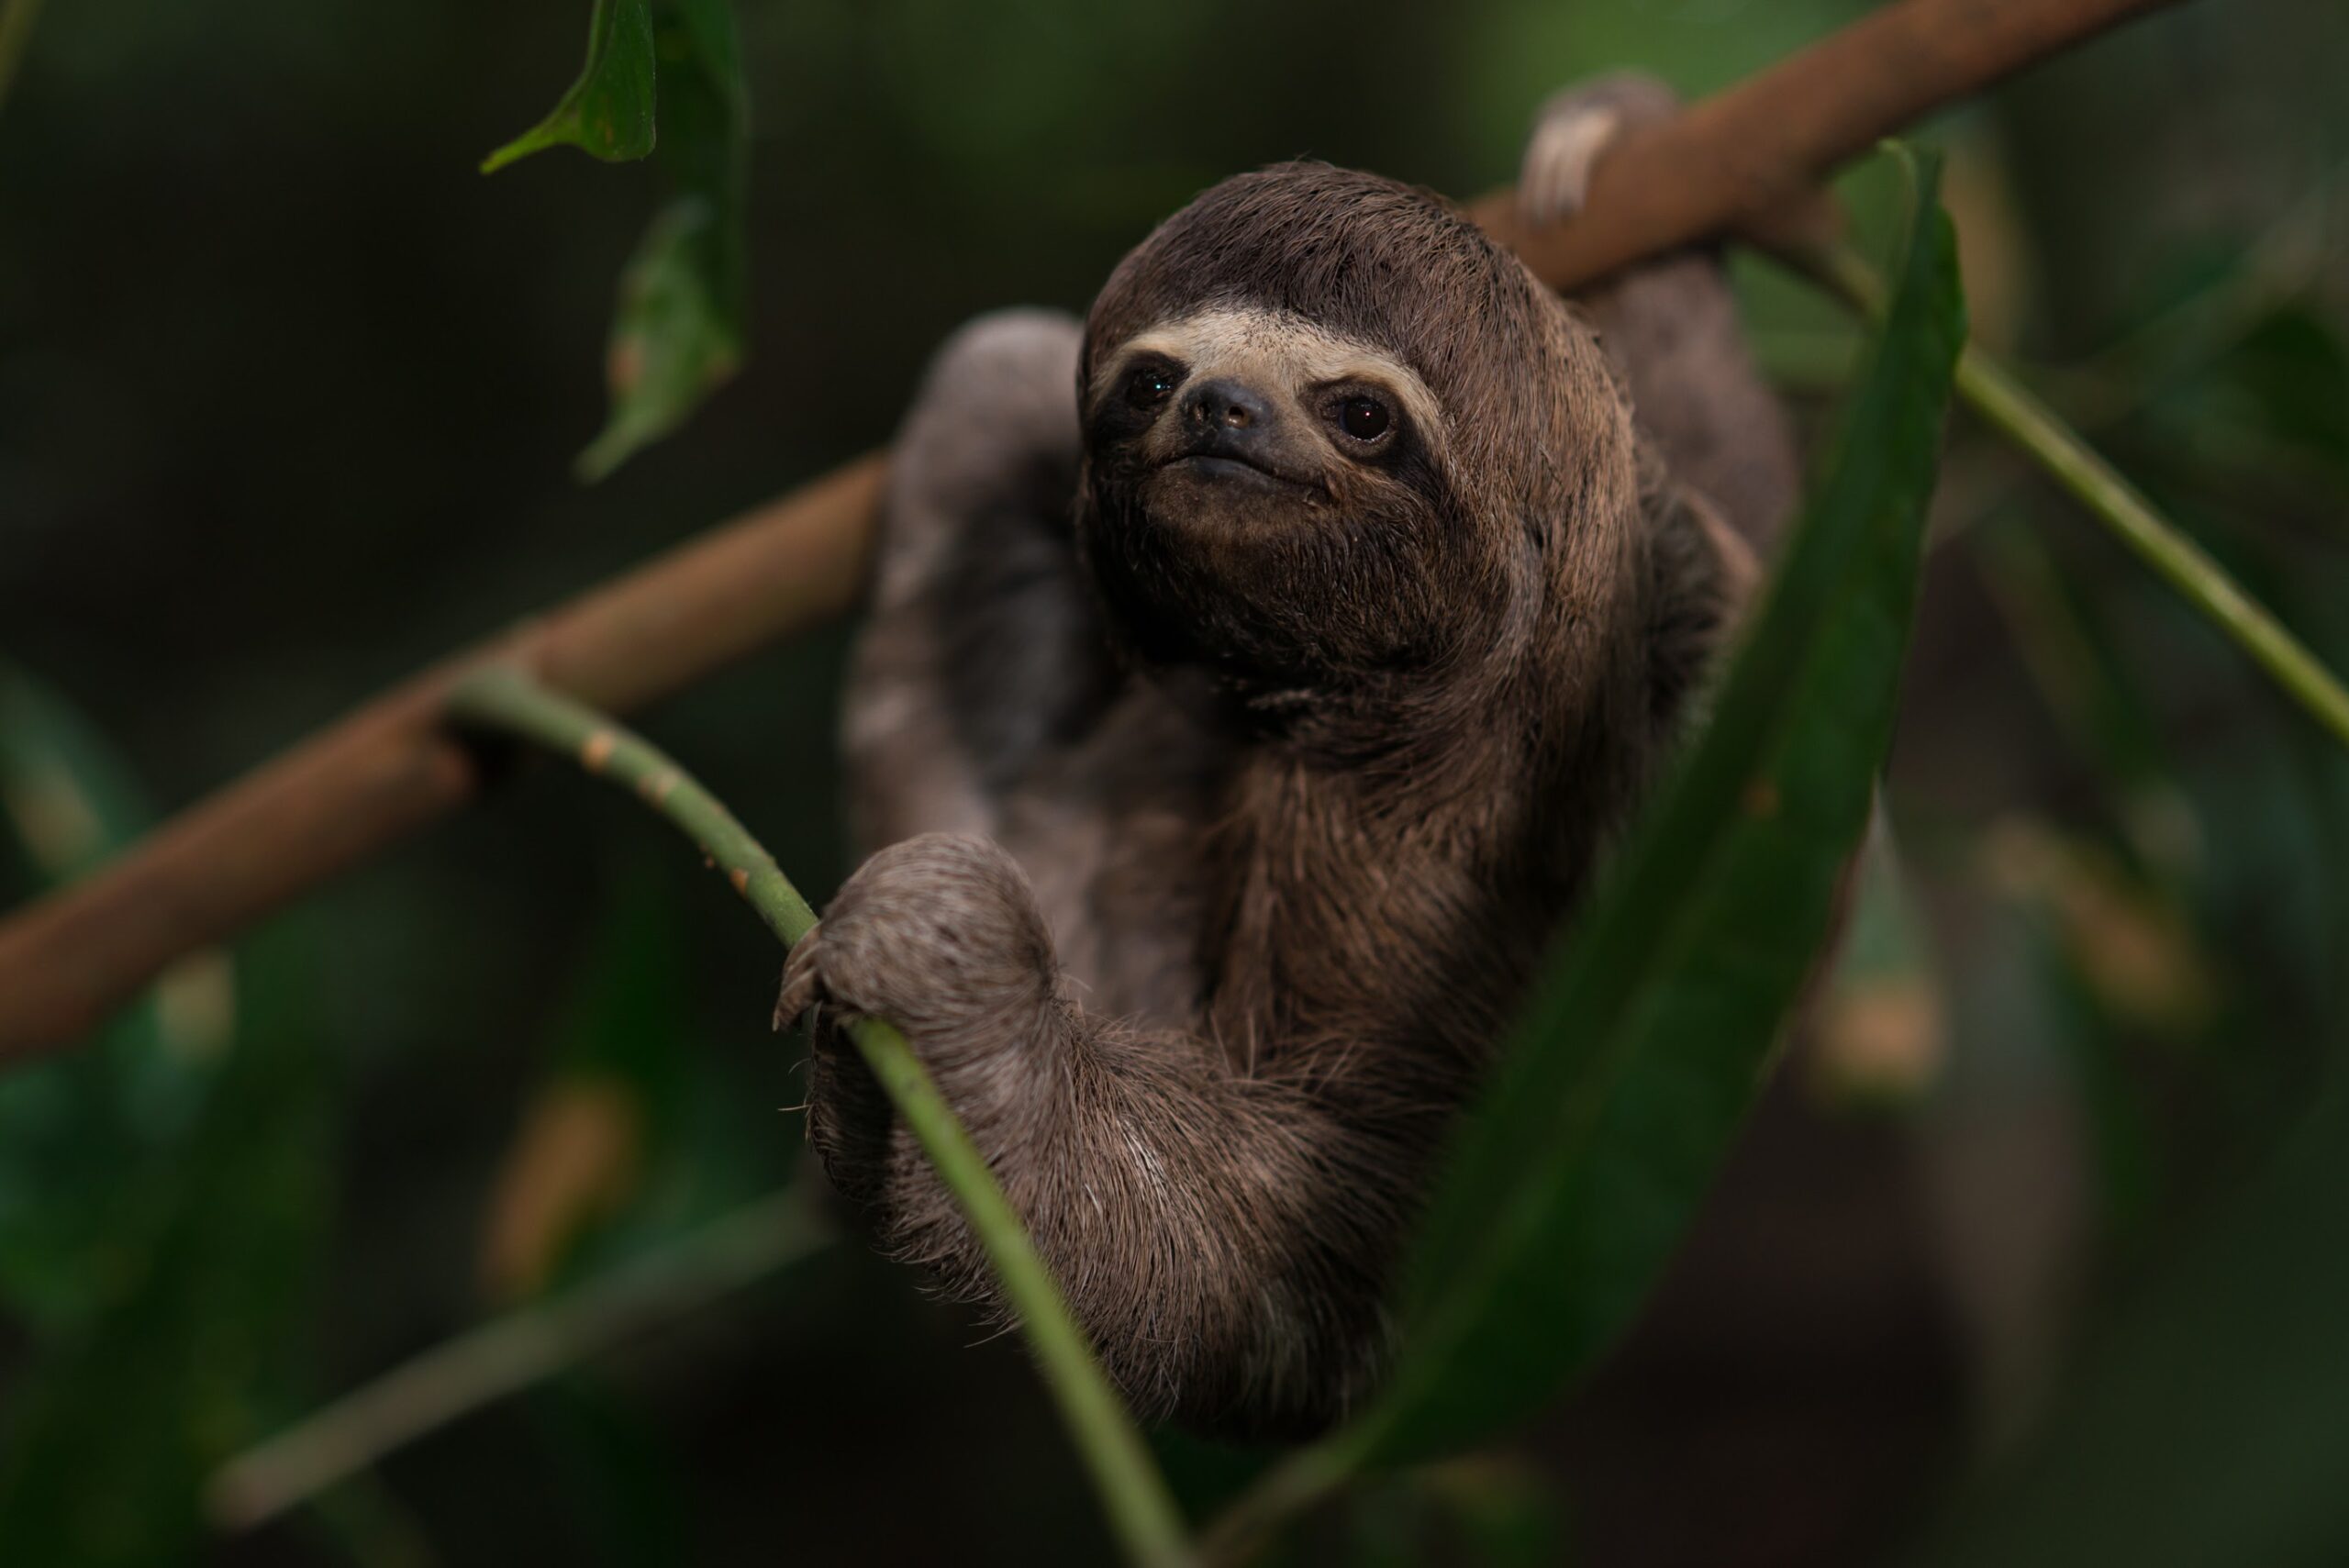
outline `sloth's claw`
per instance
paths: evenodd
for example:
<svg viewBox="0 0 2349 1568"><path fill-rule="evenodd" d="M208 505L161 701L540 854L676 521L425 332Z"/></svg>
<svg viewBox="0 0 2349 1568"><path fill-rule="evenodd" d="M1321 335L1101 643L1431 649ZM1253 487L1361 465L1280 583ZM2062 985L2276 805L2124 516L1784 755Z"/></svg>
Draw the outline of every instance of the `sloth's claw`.
<svg viewBox="0 0 2349 1568"><path fill-rule="evenodd" d="M816 956L821 935L821 921L806 931L789 951L772 1019L772 1029L780 1031L791 1026L818 1003L821 984Z"/></svg>
<svg viewBox="0 0 2349 1568"><path fill-rule="evenodd" d="M1592 167L1621 127L1621 115L1610 105L1586 103L1566 105L1543 116L1526 147L1517 192L1520 218L1530 227L1542 227L1576 216L1586 203Z"/></svg>
<svg viewBox="0 0 2349 1568"><path fill-rule="evenodd" d="M1588 195L1591 175L1600 157L1625 130L1667 119L1678 110L1676 95L1660 79L1640 72L1621 72L1588 81L1553 95L1539 113L1521 161L1518 198L1520 219L1532 228L1569 219L1581 210Z"/></svg>

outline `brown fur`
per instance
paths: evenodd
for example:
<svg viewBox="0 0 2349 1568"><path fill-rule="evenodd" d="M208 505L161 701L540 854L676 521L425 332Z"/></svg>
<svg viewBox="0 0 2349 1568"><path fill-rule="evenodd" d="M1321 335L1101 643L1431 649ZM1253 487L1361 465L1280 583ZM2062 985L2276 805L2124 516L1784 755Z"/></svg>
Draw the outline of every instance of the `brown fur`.
<svg viewBox="0 0 2349 1568"><path fill-rule="evenodd" d="M810 1133L838 1186L870 1211L885 1242L965 1298L994 1301L990 1274L964 1224L828 1014L871 1013L902 1027L989 1158L1118 1384L1144 1413L1228 1433L1298 1435L1339 1418L1371 1388L1387 1342L1381 1292L1441 1137L1474 1082L1542 947L1638 797L1751 568L1707 503L1673 483L1586 322L1439 199L1371 175L1297 163L1225 181L1166 223L1116 270L1085 328L1033 312L976 323L943 351L898 447L875 618L858 652L847 727L862 828L880 844L791 959L784 1010L818 1006ZM1156 409L1134 404L1127 344L1208 313L1241 334L1247 419L1187 379ZM1280 377L1307 346L1413 416L1373 460L1346 444L1310 376ZM1183 456L1196 443L1229 440L1288 479Z"/></svg>

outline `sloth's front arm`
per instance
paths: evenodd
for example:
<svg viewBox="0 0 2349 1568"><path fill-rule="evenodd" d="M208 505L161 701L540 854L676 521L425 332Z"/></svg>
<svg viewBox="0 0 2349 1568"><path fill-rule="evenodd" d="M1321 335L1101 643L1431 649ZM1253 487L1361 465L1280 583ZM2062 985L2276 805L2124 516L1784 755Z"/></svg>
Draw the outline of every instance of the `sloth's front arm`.
<svg viewBox="0 0 2349 1568"><path fill-rule="evenodd" d="M837 1185L869 1212L892 1251L929 1268L956 1297L1001 1305L978 1241L841 1029L841 1015L878 1016L901 1029L978 1143L1117 1384L1144 1415L1241 1435L1298 1435L1328 1424L1367 1389L1385 1337L1375 1271L1391 1248L1424 1157L1410 1131L1342 1122L1329 1086L1242 1074L1216 1045L1190 1034L1137 1031L1090 1014L1056 961L1051 939L1019 866L987 839L933 833L884 849L860 868L792 956L779 1010L791 1018L815 1008L810 1133Z"/></svg>

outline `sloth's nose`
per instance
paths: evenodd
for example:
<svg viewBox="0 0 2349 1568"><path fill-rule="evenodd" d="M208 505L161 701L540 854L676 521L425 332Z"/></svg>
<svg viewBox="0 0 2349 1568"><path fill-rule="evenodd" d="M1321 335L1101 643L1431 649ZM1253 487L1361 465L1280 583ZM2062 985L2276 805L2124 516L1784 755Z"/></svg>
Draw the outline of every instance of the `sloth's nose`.
<svg viewBox="0 0 2349 1568"><path fill-rule="evenodd" d="M1213 378L1193 388L1186 395L1184 410L1187 422L1203 430L1263 428L1270 423L1271 410L1268 402L1255 391L1234 380Z"/></svg>

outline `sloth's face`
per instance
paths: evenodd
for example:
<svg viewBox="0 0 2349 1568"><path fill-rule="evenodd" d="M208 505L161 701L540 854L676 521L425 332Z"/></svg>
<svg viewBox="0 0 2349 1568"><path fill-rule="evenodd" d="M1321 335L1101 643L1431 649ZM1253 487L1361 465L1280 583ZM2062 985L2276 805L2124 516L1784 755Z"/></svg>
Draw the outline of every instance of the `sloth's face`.
<svg viewBox="0 0 2349 1568"><path fill-rule="evenodd" d="M1219 306L1148 327L1098 359L1084 397L1089 493L1081 525L1086 555L1130 641L1147 659L1200 663L1277 681L1303 681L1349 667L1390 667L1446 651L1431 643L1458 617L1446 613L1447 559L1464 545L1469 530L1446 477L1451 432L1444 409L1418 375L1394 355L1284 312Z"/></svg>

